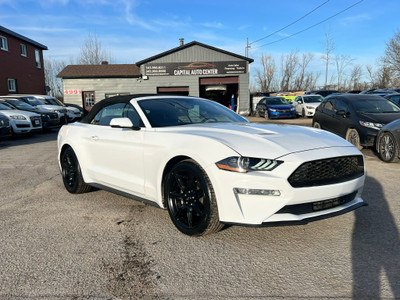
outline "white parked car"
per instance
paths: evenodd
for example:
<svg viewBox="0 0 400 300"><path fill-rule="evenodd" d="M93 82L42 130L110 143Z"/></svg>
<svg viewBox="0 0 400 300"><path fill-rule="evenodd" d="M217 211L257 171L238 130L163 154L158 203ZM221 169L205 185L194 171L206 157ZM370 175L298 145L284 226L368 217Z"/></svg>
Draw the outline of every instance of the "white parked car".
<svg viewBox="0 0 400 300"><path fill-rule="evenodd" d="M66 106L66 105L57 99L57 98L46 95L30 95L37 99L41 100L44 104L49 105L57 106L65 108L67 113L67 118L68 122L73 122L77 120L80 120L83 116L83 112L77 108L75 107Z"/></svg>
<svg viewBox="0 0 400 300"><path fill-rule="evenodd" d="M215 102L199 98L178 96L138 96L130 95L115 97L100 101L82 121L63 126L58 133L58 153L59 165L65 187L70 193L88 192L92 186L121 194L168 210L173 223L182 232L189 235L202 235L218 231L225 224L241 224L262 225L282 222L303 223L344 213L366 204L361 197L365 176L363 155L353 145L341 138L328 132L313 128L267 124L252 124L227 108Z"/></svg>
<svg viewBox="0 0 400 300"><path fill-rule="evenodd" d="M310 117L314 116L316 108L319 106L324 99L321 95L301 95L296 97L292 103L295 106L297 115L299 115L303 117Z"/></svg>
<svg viewBox="0 0 400 300"><path fill-rule="evenodd" d="M3 99L10 98L17 99L31 105L32 106L37 107L51 111L57 113L60 120L61 124L63 124L67 123L67 110L64 108L57 105L48 105L41 100L37 97L32 95L18 94L15 95L1 96Z"/></svg>
<svg viewBox="0 0 400 300"><path fill-rule="evenodd" d="M0 112L4 115L9 118L11 129L11 134L16 135L25 134L37 131L42 131L42 126L41 117L39 114L31 112L13 109L6 105L0 103Z"/></svg>

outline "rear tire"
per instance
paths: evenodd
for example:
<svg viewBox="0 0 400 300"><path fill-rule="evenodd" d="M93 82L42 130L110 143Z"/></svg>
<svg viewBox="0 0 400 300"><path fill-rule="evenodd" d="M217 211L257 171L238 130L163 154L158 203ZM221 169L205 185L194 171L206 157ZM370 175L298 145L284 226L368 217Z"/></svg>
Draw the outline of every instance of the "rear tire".
<svg viewBox="0 0 400 300"><path fill-rule="evenodd" d="M191 159L187 159L180 162L174 166L167 176L164 185L164 198L167 204L167 208L171 219L176 228L183 233L192 236L200 236L217 232L224 226L219 221L218 209L214 190L209 178L201 166Z"/></svg>
<svg viewBox="0 0 400 300"><path fill-rule="evenodd" d="M63 151L60 158L61 164L61 171L64 185L68 192L75 194L85 193L91 191L91 186L85 183L83 179L81 169L77 158L75 153L71 147L69 147Z"/></svg>
<svg viewBox="0 0 400 300"><path fill-rule="evenodd" d="M398 162L399 160L399 144L398 146L394 137L390 132L386 132L381 135L378 142L379 142L379 149L378 149L380 157L383 161L388 163L393 162Z"/></svg>
<svg viewBox="0 0 400 300"><path fill-rule="evenodd" d="M357 149L361 150L362 148L361 144L360 143L360 139L359 134L356 129L350 128L347 131L346 136L346 140L354 145Z"/></svg>

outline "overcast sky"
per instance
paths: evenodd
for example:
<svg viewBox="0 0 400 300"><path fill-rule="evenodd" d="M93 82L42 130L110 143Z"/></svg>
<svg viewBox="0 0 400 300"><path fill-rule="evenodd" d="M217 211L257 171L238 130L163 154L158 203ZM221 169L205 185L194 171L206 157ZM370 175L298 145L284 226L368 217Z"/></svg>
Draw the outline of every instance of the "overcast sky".
<svg viewBox="0 0 400 300"><path fill-rule="evenodd" d="M359 65L374 64L377 59L384 55L385 43L389 41L400 27L399 17L400 7L400 0L320 0L316 1L302 0L251 0L245 1L223 0L93 0L0 0L0 25L32 39L47 46L49 50L44 52L45 58L52 58L69 62L71 58L78 56L81 47L89 34L96 35L103 48L111 53L114 63L133 63L159 53L179 46L179 38L184 38L186 42L197 41L245 56L246 38L251 43L248 56L256 60L251 69L256 68L261 55L266 54L278 57L282 54L297 50L301 53L316 53L316 65L324 63L318 61L324 49L325 36L328 32L335 44L334 54L351 55ZM286 26L286 28L274 34L273 33Z"/></svg>

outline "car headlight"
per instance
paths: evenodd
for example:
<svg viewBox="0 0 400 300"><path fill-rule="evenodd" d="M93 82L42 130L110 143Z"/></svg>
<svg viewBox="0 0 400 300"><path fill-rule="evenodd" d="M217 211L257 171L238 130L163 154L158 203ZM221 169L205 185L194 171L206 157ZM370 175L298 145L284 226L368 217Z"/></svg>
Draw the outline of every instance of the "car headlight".
<svg viewBox="0 0 400 300"><path fill-rule="evenodd" d="M15 120L27 120L25 116L21 115L12 115L9 117Z"/></svg>
<svg viewBox="0 0 400 300"><path fill-rule="evenodd" d="M296 110L295 107L293 107L289 110L291 111L295 111Z"/></svg>
<svg viewBox="0 0 400 300"><path fill-rule="evenodd" d="M269 108L270 111L275 112L276 112L276 109Z"/></svg>
<svg viewBox="0 0 400 300"><path fill-rule="evenodd" d="M380 123L367 122L363 121L359 121L360 124L365 127L374 129L379 130L385 125Z"/></svg>
<svg viewBox="0 0 400 300"><path fill-rule="evenodd" d="M253 171L271 171L284 162L282 161L267 159L258 158L244 157L229 157L216 163L217 167L223 170L245 173Z"/></svg>

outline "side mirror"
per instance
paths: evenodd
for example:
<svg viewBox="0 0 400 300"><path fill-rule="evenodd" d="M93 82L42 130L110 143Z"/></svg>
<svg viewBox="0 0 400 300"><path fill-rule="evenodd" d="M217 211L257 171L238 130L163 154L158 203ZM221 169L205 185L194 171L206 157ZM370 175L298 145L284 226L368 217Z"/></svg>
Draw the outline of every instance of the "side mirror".
<svg viewBox="0 0 400 300"><path fill-rule="evenodd" d="M298 105L299 104L303 104L303 101L301 100L297 100Z"/></svg>
<svg viewBox="0 0 400 300"><path fill-rule="evenodd" d="M337 113L336 114L340 116L341 116L345 117L349 114L344 111L346 110L339 110L335 112Z"/></svg>
<svg viewBox="0 0 400 300"><path fill-rule="evenodd" d="M122 118L113 118L110 123L110 126L113 128L127 128L135 130L140 130L140 127L135 127L132 122L129 118L124 117Z"/></svg>

